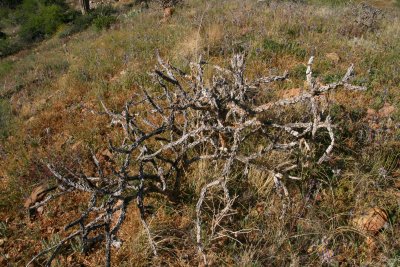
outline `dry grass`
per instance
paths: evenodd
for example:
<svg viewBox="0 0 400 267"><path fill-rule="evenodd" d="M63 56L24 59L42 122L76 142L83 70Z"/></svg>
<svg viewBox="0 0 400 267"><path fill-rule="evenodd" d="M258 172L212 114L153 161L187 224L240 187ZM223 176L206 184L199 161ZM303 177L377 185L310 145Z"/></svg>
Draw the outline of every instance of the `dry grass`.
<svg viewBox="0 0 400 267"><path fill-rule="evenodd" d="M69 152L76 143L87 143L96 148L106 140L110 132L102 117L91 113L91 110L100 110L98 98L102 98L112 109L118 109L139 85L150 87L150 79L146 73L155 65L155 50L159 49L163 56L182 68L187 69L187 62L201 53L212 63L225 65L233 52L246 51L248 59L247 73L249 77L258 77L262 74L276 74L286 69L292 70L289 83L265 92L270 97L287 94L287 88L302 88L304 84L303 74L305 59L313 53L316 57L316 72L325 82L342 76L350 63L355 63L358 82L369 87L367 94L338 93L332 96L332 107L339 125L340 142L330 167L341 170L340 175L333 175L331 169L317 167L303 174L304 181L291 183L289 187L292 203L285 218L280 220L281 200L276 195L269 175L252 169L249 182L237 184L237 211L235 221L240 227L256 229L238 238L239 242L224 240L214 244L208 254L214 266L319 266L323 264L354 266L396 266L400 264L399 161L399 107L400 35L399 10L389 1L367 1L384 10L385 16L380 20L377 31L367 31L355 36L342 33L349 27L355 27L349 17L354 5L332 5L317 1L313 4L298 4L291 1L265 1L271 4L248 0L208 1L209 8L201 1L195 0L178 7L168 22L161 24L162 12L154 7L143 13L135 12L139 7L135 6L119 19L118 26L108 31L97 32L91 29L66 39L53 38L30 50L0 61L0 95L10 102L13 112L12 133L0 143L0 183L3 194L0 198L0 238L6 241L0 248L0 265L21 266L42 246L41 240L49 240L48 227L60 229L64 226L56 218L60 209L71 209L70 218L75 216L73 208L82 196L71 196L67 206L48 206L43 214L30 223L22 206L32 187L49 177L40 160L60 155L60 161L81 150ZM158 236L161 257L153 260L146 239L132 207L122 231L125 242L122 248L114 253L113 262L118 266L149 266L153 265L190 266L199 263L194 251L193 207L202 186L213 169L201 162L194 168L186 171L182 203L177 204L155 198L150 200L155 209L150 226ZM358 212L374 206L383 207L389 216L388 227L376 234L360 232L349 223ZM71 248L63 253L58 260L60 266L99 266L103 262L101 248L86 257ZM367 108L378 110L386 103L395 106L395 112L381 119L379 129L371 129L367 116ZM315 181L318 189L309 201L305 202L310 181ZM340 59L336 64L326 57L326 53L336 53ZM380 174L381 167L387 172L386 177ZM302 116L294 111L293 116Z"/></svg>

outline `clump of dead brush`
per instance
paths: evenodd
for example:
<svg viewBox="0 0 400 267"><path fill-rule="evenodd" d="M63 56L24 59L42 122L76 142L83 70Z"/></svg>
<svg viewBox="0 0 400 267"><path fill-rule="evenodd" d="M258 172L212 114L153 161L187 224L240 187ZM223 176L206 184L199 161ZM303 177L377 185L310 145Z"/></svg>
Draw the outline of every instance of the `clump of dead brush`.
<svg viewBox="0 0 400 267"><path fill-rule="evenodd" d="M127 207L135 201L154 256L157 256L157 245L148 225L145 198L150 195L163 194L173 201L179 199L182 179L186 170L198 161L206 161L218 170L202 188L195 209L195 232L197 248L201 260L207 265L207 249L204 240L214 240L224 236L232 237L249 229L229 229L224 223L233 213L234 196L230 194L229 185L235 179L246 179L251 167L270 174L283 201L282 217L290 197L284 182L288 179L300 180L299 174L301 169L310 168L316 164L322 164L329 159L335 145L335 128L324 99L329 92L340 87L350 90L365 90L365 88L349 84L355 70L351 65L340 81L325 85L319 83L312 75L313 56L308 62L306 74L307 87L296 96L286 99L259 101L257 95L269 89L269 85L287 79L287 72L280 76L263 77L250 81L245 76L245 56L241 54L233 55L230 68L209 65L201 59L191 64L189 74L167 63L157 53L158 65L152 74L156 90L142 89L127 102L121 112L113 112L102 103L112 125L117 125L115 136L124 136L109 141L112 161L107 166L93 154L93 164L97 171L96 175L88 175L83 172L75 172L58 163L48 163L47 166L58 182L58 191L36 204L36 208L60 195L72 192L83 192L90 195L87 207L78 218L67 225L64 230L75 229L70 235L35 256L27 265L35 261L43 255L51 252L51 256L47 259L46 266L50 265L62 247L77 236L81 239L83 252L88 252L96 243L105 243L106 266L111 266L111 247L122 245L117 235L126 217ZM218 194L219 204L212 216L209 229L201 226L209 218L202 213L204 203L211 194ZM302 119L294 119L290 115L295 107L303 112ZM209 81L205 76L205 68L212 68L213 74Z"/></svg>
<svg viewBox="0 0 400 267"><path fill-rule="evenodd" d="M349 14L354 19L341 29L340 31L343 35L347 35L351 37L360 37L369 32L375 32L379 29L380 23L383 16L383 12L379 9L364 3L356 5L351 8Z"/></svg>

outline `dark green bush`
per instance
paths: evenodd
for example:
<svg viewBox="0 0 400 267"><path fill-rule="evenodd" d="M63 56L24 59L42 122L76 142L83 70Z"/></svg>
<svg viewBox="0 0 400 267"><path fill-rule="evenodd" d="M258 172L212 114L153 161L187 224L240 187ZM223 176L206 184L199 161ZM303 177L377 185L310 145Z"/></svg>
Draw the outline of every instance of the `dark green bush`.
<svg viewBox="0 0 400 267"><path fill-rule="evenodd" d="M112 6L108 5L102 5L97 8L91 11L92 15L97 16L95 17L102 16L110 16L116 13L116 11Z"/></svg>
<svg viewBox="0 0 400 267"><path fill-rule="evenodd" d="M61 25L65 25L59 36L64 37L81 31L92 25L99 30L110 27L110 25L116 21L116 17L113 15L117 12L110 6L101 6L84 15L77 11L70 9L64 0L21 0L18 5L14 5L12 10L7 4L0 3L0 27L20 26L19 34L10 38L0 38L0 58L14 53L28 46L33 42L41 40L52 35L59 29Z"/></svg>
<svg viewBox="0 0 400 267"><path fill-rule="evenodd" d="M111 6L105 5L107 6L101 6L93 11L92 13L93 19L93 24L97 30L100 30L108 28L116 21L116 17L113 15L117 12Z"/></svg>
<svg viewBox="0 0 400 267"><path fill-rule="evenodd" d="M20 13L21 27L19 34L22 39L26 41L37 40L42 39L46 36L53 34L57 29L65 20L65 14L66 10L60 1L31 0L24 0ZM49 2L55 2L49 4Z"/></svg>
<svg viewBox="0 0 400 267"><path fill-rule="evenodd" d="M21 44L17 42L9 40L10 39L0 39L0 58L3 57L10 55L20 50L21 48Z"/></svg>
<svg viewBox="0 0 400 267"><path fill-rule="evenodd" d="M97 30L108 29L111 25L112 24L116 21L116 18L114 16L110 16L106 15L107 16L101 16L97 17L93 20L93 24Z"/></svg>
<svg viewBox="0 0 400 267"><path fill-rule="evenodd" d="M23 0L0 0L0 7L14 8L23 2L21 1Z"/></svg>
<svg viewBox="0 0 400 267"><path fill-rule="evenodd" d="M60 34L59 37L63 38L82 31L86 29L91 25L93 20L93 16L91 16L91 13L84 15L83 15L79 12L70 12L69 17L70 15L70 20L71 22L67 25L66 26Z"/></svg>
<svg viewBox="0 0 400 267"><path fill-rule="evenodd" d="M65 37L70 35L84 30L93 25L99 30L110 27L116 20L115 16L116 10L111 7L112 6L101 6L95 9L91 10L88 14L84 15L77 13L73 14L73 19L71 19L72 22L65 28L63 32L60 33L60 37Z"/></svg>
<svg viewBox="0 0 400 267"><path fill-rule="evenodd" d="M2 25L2 21L7 18L8 18L9 12L10 14L10 9L6 8L0 7L0 22Z"/></svg>

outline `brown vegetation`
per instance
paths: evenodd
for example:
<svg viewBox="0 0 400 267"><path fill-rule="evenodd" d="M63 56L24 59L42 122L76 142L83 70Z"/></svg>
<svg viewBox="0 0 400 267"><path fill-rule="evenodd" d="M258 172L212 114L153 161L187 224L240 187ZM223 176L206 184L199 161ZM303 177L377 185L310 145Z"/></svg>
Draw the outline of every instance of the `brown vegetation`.
<svg viewBox="0 0 400 267"><path fill-rule="evenodd" d="M124 140L123 131L115 125L111 127L101 105L102 100L110 112L120 114L127 99L142 93L142 88L163 107L166 103L156 98L163 95L162 85L155 85L149 74L157 61L154 50L159 49L166 66L175 66L189 76L178 79L186 89L197 80L191 74L190 62L199 63L197 55L203 54L205 88L212 86L215 75L214 65L230 70L229 61L237 52L246 54L246 83L289 71L286 81L267 85L260 90L250 92L255 104L276 103L279 99L294 98L310 93L305 76L308 56L315 55L313 68L316 87L340 81L351 63L355 64L356 76L352 83L369 88L363 93L342 90L315 97L320 104L321 124L330 115L335 142L329 156L321 165L317 162L332 142L327 128L321 128L313 139L312 130L304 136L312 152L304 154L305 142L293 154L288 151L272 151L260 161L266 168L290 158L298 168L282 174L284 179L254 167L236 163L226 185L214 175L223 171L223 161L215 162L202 160L184 168L178 200L171 199L169 194L149 193L143 201L146 222L159 256L154 257L139 209L134 205L127 205L124 223L117 232L122 245L115 241L111 253L111 262L119 266L148 266L153 265L192 266L202 262L204 258L199 257L199 241L209 266L288 265L296 266L345 265L399 265L400 227L398 203L399 195L399 93L399 10L389 1L368 1L369 6L380 9L380 14L369 19L365 8L357 4L326 4L316 0L306 4L289 1L208 1L209 7L202 1L194 0L177 7L168 22L160 24L160 7L151 3L149 11L140 12L140 5L125 10L112 30L97 31L92 28L67 38L56 36L32 49L0 61L1 95L0 112L9 115L0 117L0 182L0 265L24 266L37 253L57 244L79 227L63 231L66 222L78 219L86 209L91 194L71 192L51 202L30 218L23 204L39 184L58 186L45 163L69 169L76 173L82 169L87 177L95 177L97 168L91 159L93 153L104 168L105 176L112 176L112 167L121 163L118 153L105 146L110 138L114 142ZM54 266L98 266L104 264L104 242L94 246L87 255L81 253L83 246L80 238L72 238L54 258ZM269 110L257 115L243 113L264 123L278 119L281 126L294 122L314 122L305 103L282 107L270 106ZM230 133L215 131L212 136L220 151L231 151L234 138ZM240 150L247 155L264 150L264 136L253 135ZM274 128L269 125L261 127L278 140L297 139L287 129L302 133L299 129ZM160 125L162 118L139 107L131 107L130 114L145 114L151 124ZM161 146L163 140L153 141L146 145L151 148ZM189 156L202 155L203 151L197 148L190 151ZM117 213L109 220L112 228L121 213ZM35 202L50 196L39 193ZM223 197L225 188L229 189L229 198ZM240 108L232 113L240 119ZM173 157L174 151L165 151L166 156ZM235 212L224 213L224 206ZM122 206L116 199L112 207ZM40 264L49 259L42 256ZM189 141L202 140L198 136ZM199 209L195 208L202 196ZM289 179L288 175L302 179ZM285 188L276 185L280 181Z"/></svg>

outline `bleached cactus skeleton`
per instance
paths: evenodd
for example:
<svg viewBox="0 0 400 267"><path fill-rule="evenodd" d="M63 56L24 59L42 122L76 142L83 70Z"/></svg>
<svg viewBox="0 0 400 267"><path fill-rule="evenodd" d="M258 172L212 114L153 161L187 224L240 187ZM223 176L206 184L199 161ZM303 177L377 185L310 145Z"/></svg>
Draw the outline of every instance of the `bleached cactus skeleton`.
<svg viewBox="0 0 400 267"><path fill-rule="evenodd" d="M107 173L99 160L93 155L93 162L97 169L97 177L89 177L82 173L78 174L50 164L47 166L59 183L59 194L75 191L85 192L91 195L87 209L74 221L67 225L65 229L79 228L54 246L49 248L33 258L31 262L46 253L53 252L47 262L48 267L60 248L74 237L80 236L85 252L96 243L105 242L106 266L111 265L111 247L120 245L118 232L125 219L127 206L136 199L141 219L154 255L157 256L157 248L146 220L145 197L151 194L163 194L173 199L179 196L180 188L184 174L195 162L206 161L219 169L202 189L196 207L195 229L197 248L202 261L207 264L206 250L202 222L207 219L202 212L204 202L212 190L219 186L224 206L215 214L209 234L215 236L228 234L219 225L232 212L234 199L229 192L230 179L246 178L249 168L256 168L270 174L280 195L289 198L284 179L300 179L298 170L307 167L310 163L321 164L329 158L335 145L334 126L328 111L319 104L327 92L341 87L352 90L365 90L365 88L351 85L349 81L353 74L353 65L349 68L342 81L322 86L312 76L313 57L309 60L306 75L308 88L295 97L275 100L263 98L263 90L271 90L267 85L287 79L288 75L264 77L249 82L245 77L245 56L240 54L234 55L229 69L216 66L210 66L215 72L208 83L203 72L207 64L201 60L190 65L190 74L165 63L157 53L158 66L152 74L159 90L150 92L143 88L141 94L136 94L125 106L122 112L114 113L102 104L113 125L120 125L125 138L117 145L110 141L109 146L115 161L112 171ZM292 116L288 116L294 107L302 110L304 118L291 120ZM316 135L329 136L330 141L325 148L323 142L317 140ZM54 197L50 196L38 205L43 205Z"/></svg>

